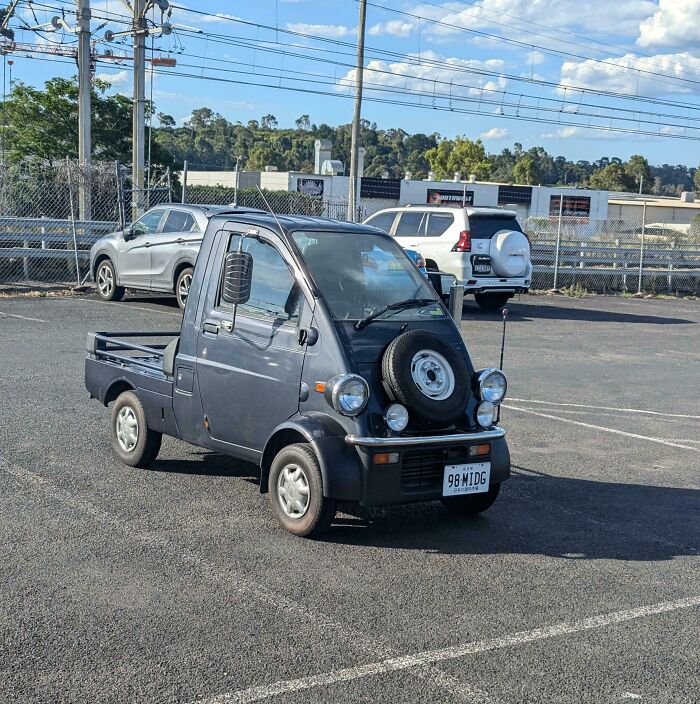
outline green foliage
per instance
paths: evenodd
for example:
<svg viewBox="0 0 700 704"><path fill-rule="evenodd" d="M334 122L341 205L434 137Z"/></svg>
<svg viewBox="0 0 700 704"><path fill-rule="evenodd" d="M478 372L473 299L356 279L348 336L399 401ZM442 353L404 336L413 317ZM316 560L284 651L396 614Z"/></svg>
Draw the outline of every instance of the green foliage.
<svg viewBox="0 0 700 704"><path fill-rule="evenodd" d="M459 171L464 179L473 174L480 180L486 179L490 176L492 165L488 158L483 144L480 140L472 141L465 137L458 137L454 140L444 139L435 147L427 151L425 155L433 171L438 179L451 179Z"/></svg>
<svg viewBox="0 0 700 704"><path fill-rule="evenodd" d="M233 204L237 199L238 205L253 208L268 210L265 200L256 189L239 189L237 195L235 189L223 186L191 186L187 188L188 203L215 204ZM271 191L263 189L262 192L276 214L291 214L322 215L324 210L324 203L322 198L295 192L277 191Z"/></svg>
<svg viewBox="0 0 700 704"><path fill-rule="evenodd" d="M700 169L699 169L695 171L693 179L693 183L694 189L696 192L700 192Z"/></svg>

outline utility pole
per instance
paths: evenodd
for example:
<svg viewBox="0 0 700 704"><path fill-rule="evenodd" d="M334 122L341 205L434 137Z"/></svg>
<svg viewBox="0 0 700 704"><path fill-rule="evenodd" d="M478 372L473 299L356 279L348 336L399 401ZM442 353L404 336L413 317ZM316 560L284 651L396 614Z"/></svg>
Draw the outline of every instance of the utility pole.
<svg viewBox="0 0 700 704"><path fill-rule="evenodd" d="M359 137L363 86L364 50L367 0L359 0L359 16L356 73L356 90L353 121L352 126L350 176L348 204L348 221L354 221L356 217L358 198L357 188L359 153Z"/></svg>
<svg viewBox="0 0 700 704"><path fill-rule="evenodd" d="M133 0L133 119L132 136L133 146L132 169L132 223L142 214L144 189L145 145L145 90L146 38L148 33L146 17L146 0Z"/></svg>
<svg viewBox="0 0 700 704"><path fill-rule="evenodd" d="M86 221L92 219L91 204L91 176L89 169L91 162L91 29L90 25L91 17L90 0L77 0L78 4L77 15L78 57L79 92L79 113L78 117L79 135L79 163L83 171L79 179L79 220Z"/></svg>

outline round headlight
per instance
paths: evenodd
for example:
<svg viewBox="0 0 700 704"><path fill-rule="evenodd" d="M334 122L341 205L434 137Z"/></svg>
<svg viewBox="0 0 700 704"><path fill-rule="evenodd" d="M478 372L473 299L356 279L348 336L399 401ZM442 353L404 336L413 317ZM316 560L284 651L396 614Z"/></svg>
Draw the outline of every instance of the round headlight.
<svg viewBox="0 0 700 704"><path fill-rule="evenodd" d="M358 415L366 406L369 396L369 388L366 381L360 376L353 374L345 374L334 378L326 384L326 397L328 402L332 405L335 410L344 415L353 416Z"/></svg>
<svg viewBox="0 0 700 704"><path fill-rule="evenodd" d="M502 401L506 393L507 387L507 382L504 373L499 369L484 369L479 373L478 380L479 395L482 400L497 405Z"/></svg>
<svg viewBox="0 0 700 704"><path fill-rule="evenodd" d="M487 429L493 425L496 417L496 407L489 401L484 401L477 406L476 416L477 422L480 427Z"/></svg>
<svg viewBox="0 0 700 704"><path fill-rule="evenodd" d="M395 403L389 406L386 412L386 422L389 428L394 431L399 432L404 430L408 424L409 416L407 409L403 405Z"/></svg>

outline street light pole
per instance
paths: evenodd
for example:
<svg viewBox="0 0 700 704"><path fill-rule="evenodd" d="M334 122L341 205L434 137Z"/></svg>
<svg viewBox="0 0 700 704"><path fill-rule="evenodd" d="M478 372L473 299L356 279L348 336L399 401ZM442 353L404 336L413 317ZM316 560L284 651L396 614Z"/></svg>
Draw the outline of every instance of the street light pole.
<svg viewBox="0 0 700 704"><path fill-rule="evenodd" d="M90 0L78 0L77 18L78 54L79 98L79 113L78 117L79 133L79 163L84 172L79 177L79 218L84 221L92 219L91 206L91 189L89 169L91 162L91 30L90 23L91 17Z"/></svg>
<svg viewBox="0 0 700 704"><path fill-rule="evenodd" d="M132 170L132 223L141 215L143 207L145 155L145 76L147 21L145 15L146 0L133 0L133 115L132 138L133 143Z"/></svg>
<svg viewBox="0 0 700 704"><path fill-rule="evenodd" d="M356 89L353 121L352 125L351 146L350 178L348 204L348 213L347 217L350 222L356 219L358 196L357 189L359 158L359 137L363 86L364 50L367 0L359 0L359 16L356 73Z"/></svg>

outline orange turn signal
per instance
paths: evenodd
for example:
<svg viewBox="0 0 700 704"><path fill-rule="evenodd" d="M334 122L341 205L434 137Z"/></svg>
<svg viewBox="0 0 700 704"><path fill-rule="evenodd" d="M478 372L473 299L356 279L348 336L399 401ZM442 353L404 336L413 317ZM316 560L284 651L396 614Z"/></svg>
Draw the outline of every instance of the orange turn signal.
<svg viewBox="0 0 700 704"><path fill-rule="evenodd" d="M325 392L326 384L325 382L316 382L315 385L315 391L320 393L324 393Z"/></svg>
<svg viewBox="0 0 700 704"><path fill-rule="evenodd" d="M395 464L399 462L399 453L394 452L390 453L378 453L373 456L373 463L379 465Z"/></svg>
<svg viewBox="0 0 700 704"><path fill-rule="evenodd" d="M479 456L484 456L490 454L490 446L489 442L484 444L480 444L469 447L468 454L470 457Z"/></svg>

